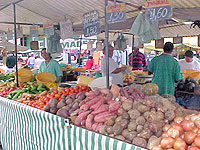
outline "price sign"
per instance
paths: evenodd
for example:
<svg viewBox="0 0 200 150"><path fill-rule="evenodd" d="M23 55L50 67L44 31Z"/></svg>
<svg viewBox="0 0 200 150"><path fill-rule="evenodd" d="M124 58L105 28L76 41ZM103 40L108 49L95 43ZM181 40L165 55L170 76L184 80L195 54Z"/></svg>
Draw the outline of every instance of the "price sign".
<svg viewBox="0 0 200 150"><path fill-rule="evenodd" d="M62 37L60 38L64 40L68 38L72 38L73 36L73 34L72 21L68 19L67 21L61 21L60 24L60 30L61 34L59 35Z"/></svg>
<svg viewBox="0 0 200 150"><path fill-rule="evenodd" d="M125 13L126 5L123 3L119 3L121 4L111 5L107 6L107 19L108 23L112 23L121 22L126 20L126 11Z"/></svg>
<svg viewBox="0 0 200 150"><path fill-rule="evenodd" d="M30 26L30 36L33 37L38 37L38 26L36 25L32 25L34 26Z"/></svg>
<svg viewBox="0 0 200 150"><path fill-rule="evenodd" d="M54 29L53 24L44 24L43 27L44 34L49 37L49 36L54 35Z"/></svg>
<svg viewBox="0 0 200 150"><path fill-rule="evenodd" d="M91 11L87 13L86 12L83 16L83 26L84 36L87 37L99 34L100 32L100 22L99 15L98 11L94 10L92 11Z"/></svg>
<svg viewBox="0 0 200 150"><path fill-rule="evenodd" d="M172 0L148 0L146 3L146 9L145 13L146 19L150 21L154 21L163 19L167 19L171 18L172 14L172 8L171 3L172 5Z"/></svg>

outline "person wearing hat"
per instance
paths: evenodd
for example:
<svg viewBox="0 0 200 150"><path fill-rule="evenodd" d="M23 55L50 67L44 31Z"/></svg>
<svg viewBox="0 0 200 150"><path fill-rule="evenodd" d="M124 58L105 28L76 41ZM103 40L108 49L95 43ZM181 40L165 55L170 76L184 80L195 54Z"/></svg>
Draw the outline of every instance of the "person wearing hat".
<svg viewBox="0 0 200 150"><path fill-rule="evenodd" d="M55 75L57 79L57 83L58 82L60 81L62 76L63 76L63 73L60 66L59 67L59 63L55 60L53 60L49 52L48 54L46 51L46 48L43 48L41 52L42 57L46 60L42 62L39 68L39 69L38 73L43 72L47 72L51 73Z"/></svg>
<svg viewBox="0 0 200 150"><path fill-rule="evenodd" d="M164 51L165 52L160 55L153 58L149 64L148 67L149 74L151 74L153 73L152 83L154 83L158 85L159 89L158 94L162 95L165 94L169 94L174 95L175 86L175 82L181 79L182 77L180 70L180 66L177 60L172 57L171 54L172 53L174 48L173 43L169 42L166 42L163 48Z"/></svg>
<svg viewBox="0 0 200 150"><path fill-rule="evenodd" d="M185 53L185 59L179 61L180 66L181 68L181 72L183 72L183 70L187 69L200 71L200 63L193 59L194 55L194 54L191 50L187 50Z"/></svg>

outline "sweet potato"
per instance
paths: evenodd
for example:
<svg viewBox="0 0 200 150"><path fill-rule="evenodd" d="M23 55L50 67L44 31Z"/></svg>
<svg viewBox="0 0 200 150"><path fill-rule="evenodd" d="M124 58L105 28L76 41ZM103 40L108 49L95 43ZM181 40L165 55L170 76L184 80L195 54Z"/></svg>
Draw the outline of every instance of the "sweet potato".
<svg viewBox="0 0 200 150"><path fill-rule="evenodd" d="M90 130L92 130L92 124L94 116L91 114L90 113L87 117L86 122L86 128Z"/></svg>
<svg viewBox="0 0 200 150"><path fill-rule="evenodd" d="M106 88L102 88L100 89L101 93L102 93L106 95L110 93L110 90Z"/></svg>
<svg viewBox="0 0 200 150"><path fill-rule="evenodd" d="M90 109L95 110L97 110L105 101L105 100L102 96L99 101L91 106Z"/></svg>
<svg viewBox="0 0 200 150"><path fill-rule="evenodd" d="M109 106L109 111L112 112L116 111L120 108L121 104L121 102L113 102L115 103L111 103Z"/></svg>
<svg viewBox="0 0 200 150"><path fill-rule="evenodd" d="M94 123L92 126L92 130L95 131L98 125L98 123Z"/></svg>
<svg viewBox="0 0 200 150"><path fill-rule="evenodd" d="M100 131L98 130L102 127L100 126L103 126L103 123L99 123L95 131L98 132Z"/></svg>
<svg viewBox="0 0 200 150"><path fill-rule="evenodd" d="M121 102L124 102L127 98L128 97L121 96L120 99Z"/></svg>
<svg viewBox="0 0 200 150"><path fill-rule="evenodd" d="M82 120L80 124L81 126L85 126L86 120Z"/></svg>
<svg viewBox="0 0 200 150"><path fill-rule="evenodd" d="M109 94L104 95L104 97L106 100L107 101L112 100L113 97L111 92L107 93Z"/></svg>
<svg viewBox="0 0 200 150"><path fill-rule="evenodd" d="M92 112L93 115L96 115L100 113L105 112L109 110L109 105L105 104L102 104L98 109Z"/></svg>
<svg viewBox="0 0 200 150"><path fill-rule="evenodd" d="M87 92L84 94L88 97L91 97L96 96L94 91L89 91L91 92Z"/></svg>
<svg viewBox="0 0 200 150"><path fill-rule="evenodd" d="M120 87L114 84L111 86L111 88L110 92L112 93L113 97L113 98L117 98L119 96L120 88Z"/></svg>
<svg viewBox="0 0 200 150"><path fill-rule="evenodd" d="M114 100L110 99L111 100L106 100L106 103L110 105L111 104L115 102Z"/></svg>
<svg viewBox="0 0 200 150"><path fill-rule="evenodd" d="M113 116L116 114L108 112L104 112L99 114L98 114L94 117L94 121L98 123L104 123L105 122L107 117Z"/></svg>
<svg viewBox="0 0 200 150"><path fill-rule="evenodd" d="M76 125L80 125L81 121L82 121L87 118L87 115L92 111L87 111L85 112L84 112L78 115L74 123Z"/></svg>
<svg viewBox="0 0 200 150"><path fill-rule="evenodd" d="M99 88L95 88L94 91L95 95L98 96L102 93L101 92Z"/></svg>
<svg viewBox="0 0 200 150"><path fill-rule="evenodd" d="M99 97L95 97L95 98L85 103L85 105L88 105L89 107L98 102L100 99Z"/></svg>
<svg viewBox="0 0 200 150"><path fill-rule="evenodd" d="M134 137L136 138L133 138L132 144L135 145L142 147L146 147L147 145L147 141L145 139L138 137Z"/></svg>
<svg viewBox="0 0 200 150"><path fill-rule="evenodd" d="M89 110L89 106L90 105L84 104L80 107L80 109L85 111Z"/></svg>

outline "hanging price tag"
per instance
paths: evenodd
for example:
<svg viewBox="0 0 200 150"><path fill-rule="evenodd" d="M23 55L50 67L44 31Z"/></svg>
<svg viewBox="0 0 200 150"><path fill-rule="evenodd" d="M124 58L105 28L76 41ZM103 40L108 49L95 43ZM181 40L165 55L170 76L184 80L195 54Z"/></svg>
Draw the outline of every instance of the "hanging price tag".
<svg viewBox="0 0 200 150"><path fill-rule="evenodd" d="M126 14L125 9L126 11L126 5L123 3L119 3L121 4L111 5L107 6L107 19L108 23L112 23L121 22L126 20Z"/></svg>
<svg viewBox="0 0 200 150"><path fill-rule="evenodd" d="M30 26L30 36L33 37L38 37L38 26L36 25L32 25L34 26Z"/></svg>
<svg viewBox="0 0 200 150"><path fill-rule="evenodd" d="M171 3L172 5L172 0L147 0L146 5L146 9L145 13L146 19L150 21L154 21L163 19L167 19L171 18L172 14L172 8Z"/></svg>

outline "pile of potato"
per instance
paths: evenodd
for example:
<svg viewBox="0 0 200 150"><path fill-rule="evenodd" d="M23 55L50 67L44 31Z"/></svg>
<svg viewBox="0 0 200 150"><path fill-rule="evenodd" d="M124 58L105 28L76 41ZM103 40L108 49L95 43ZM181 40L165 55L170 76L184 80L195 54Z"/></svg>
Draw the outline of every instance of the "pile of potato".
<svg viewBox="0 0 200 150"><path fill-rule="evenodd" d="M121 105L121 108L118 109L117 116L115 117L107 118L108 122L108 123L103 125L99 130L100 133L103 134L107 135L126 142L131 143L138 146L146 148L151 148L152 146L152 142L155 143L155 142L162 134L162 127L167 123L171 122L178 115L192 114L196 112L195 111L187 110L178 105L174 105L168 100L160 96L160 100L155 101L149 98L147 99L138 99L134 100L134 101L127 98L123 98L123 101Z"/></svg>
<svg viewBox="0 0 200 150"><path fill-rule="evenodd" d="M44 111L50 112L57 115L62 117L64 118L68 118L73 112L79 108L79 104L84 98L85 100L85 92L81 92L77 94L75 93L74 93L68 96L65 96L64 94L60 97L63 98L59 101L55 98L50 99L49 103L44 107Z"/></svg>

